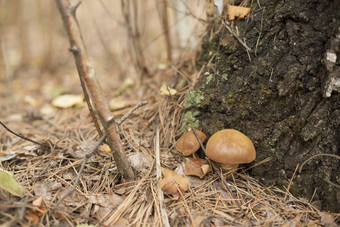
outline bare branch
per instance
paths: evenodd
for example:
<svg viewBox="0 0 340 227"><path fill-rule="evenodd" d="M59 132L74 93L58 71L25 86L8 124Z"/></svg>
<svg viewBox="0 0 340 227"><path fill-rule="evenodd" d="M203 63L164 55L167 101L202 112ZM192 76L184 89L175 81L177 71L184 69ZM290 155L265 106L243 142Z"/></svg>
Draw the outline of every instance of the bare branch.
<svg viewBox="0 0 340 227"><path fill-rule="evenodd" d="M43 144L28 138L21 135L13 131L7 127L4 123L0 121L0 125L1 125L9 132L20 138L28 141L41 146L42 147L49 149L50 149L50 146ZM60 147L55 147L58 148Z"/></svg>
<svg viewBox="0 0 340 227"><path fill-rule="evenodd" d="M142 101L144 102L139 103L136 105L120 119L116 122L118 124L116 125L121 125L134 111L143 106L147 105L148 102L146 101Z"/></svg>
<svg viewBox="0 0 340 227"><path fill-rule="evenodd" d="M87 161L94 153L103 142L105 140L106 136L107 135L103 135L96 144L93 145L88 153L84 157L76 179L71 189L61 197L53 208L51 209L50 216L53 214L55 209L60 205L62 201L73 193L78 185L80 180L80 178L84 169L85 165Z"/></svg>
<svg viewBox="0 0 340 227"><path fill-rule="evenodd" d="M125 153L121 140L117 131L117 126L109 108L108 103L98 83L95 75L95 71L87 55L86 49L78 23L74 13L77 7L71 7L69 0L56 0L70 43L70 49L73 54L82 86L84 94L88 94L91 102L87 102L89 108L93 106L97 113L104 128L105 134L107 134L107 142L112 151L118 170L126 180L130 180L134 179L135 175ZM96 122L97 118L92 114L93 121ZM97 129L100 135L102 134L100 130Z"/></svg>

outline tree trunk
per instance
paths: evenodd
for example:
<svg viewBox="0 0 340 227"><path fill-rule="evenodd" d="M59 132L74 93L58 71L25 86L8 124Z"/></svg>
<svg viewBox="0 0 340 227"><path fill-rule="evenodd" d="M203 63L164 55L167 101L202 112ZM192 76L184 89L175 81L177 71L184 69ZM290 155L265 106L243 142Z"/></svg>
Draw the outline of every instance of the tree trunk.
<svg viewBox="0 0 340 227"><path fill-rule="evenodd" d="M340 212L340 167L339 152L340 138L339 134L340 114L340 9L338 0L300 1L295 0L277 1L260 0L254 1L249 15L243 20L234 21L230 27L239 33L239 40L224 27L213 40L209 34L203 42L203 50L199 59L200 64L208 63L215 52L216 57L202 74L194 90L189 93L183 123L188 125L198 123L204 132L210 135L224 128L235 128L251 138L257 150L256 165L270 156L271 160L253 168L248 172L267 185L274 184L281 187L288 187L290 179L294 176L290 190L296 197L303 197L313 201L315 205L324 210ZM248 54L240 39L251 49ZM333 154L333 157L319 154ZM309 161L302 165L310 157Z"/></svg>

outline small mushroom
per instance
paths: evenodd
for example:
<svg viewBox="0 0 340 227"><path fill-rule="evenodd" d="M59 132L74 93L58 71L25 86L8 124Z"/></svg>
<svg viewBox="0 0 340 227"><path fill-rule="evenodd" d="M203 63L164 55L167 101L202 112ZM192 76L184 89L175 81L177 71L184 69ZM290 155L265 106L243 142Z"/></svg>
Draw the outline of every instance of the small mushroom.
<svg viewBox="0 0 340 227"><path fill-rule="evenodd" d="M200 145L192 130L185 132L179 139L177 142L176 147L177 150L181 152L184 156L188 156L192 154L197 151L200 147ZM206 135L202 132L198 130L196 130L197 134L200 139L202 143L206 140Z"/></svg>
<svg viewBox="0 0 340 227"><path fill-rule="evenodd" d="M216 162L221 164L222 168L226 170L236 170L239 164L244 163L249 163L253 161L256 157L256 153L255 148L252 142L247 136L240 132L236 130L232 129L226 129L217 132L211 136L207 143L206 150L206 156L210 159Z"/></svg>

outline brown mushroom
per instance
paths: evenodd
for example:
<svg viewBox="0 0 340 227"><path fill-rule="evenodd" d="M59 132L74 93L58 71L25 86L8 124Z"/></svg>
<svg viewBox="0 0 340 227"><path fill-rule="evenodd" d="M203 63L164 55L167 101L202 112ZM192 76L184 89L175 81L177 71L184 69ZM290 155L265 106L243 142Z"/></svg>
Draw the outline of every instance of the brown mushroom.
<svg viewBox="0 0 340 227"><path fill-rule="evenodd" d="M232 129L226 129L217 132L211 136L207 143L206 150L206 156L210 159L221 164L222 168L226 170L236 170L239 164L244 163L249 163L253 161L256 157L256 153L255 148L252 142L247 136L240 132L236 130Z"/></svg>
<svg viewBox="0 0 340 227"><path fill-rule="evenodd" d="M185 132L179 139L177 142L176 147L177 150L181 152L184 156L188 156L192 154L197 151L200 147L200 145L192 130ZM195 131L197 132L199 139L200 137L201 142L204 142L206 139L206 135L202 132L198 130Z"/></svg>

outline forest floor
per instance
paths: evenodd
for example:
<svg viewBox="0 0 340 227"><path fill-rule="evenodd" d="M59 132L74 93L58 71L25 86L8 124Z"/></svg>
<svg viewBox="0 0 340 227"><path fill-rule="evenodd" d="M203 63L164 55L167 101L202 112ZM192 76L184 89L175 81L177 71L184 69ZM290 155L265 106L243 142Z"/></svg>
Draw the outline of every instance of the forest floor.
<svg viewBox="0 0 340 227"><path fill-rule="evenodd" d="M111 155L104 147L100 147L97 151L87 162L75 192L67 198L51 213L52 209L64 194L71 188L78 173L84 155L99 138L85 104L79 107L57 108L51 104L54 97L63 93L82 94L75 68L61 68L53 75L23 70L18 78L11 81L2 80L0 84L2 91L11 90L10 94L5 92L0 95L0 120L11 130L25 137L50 146L50 150L23 139L11 133L4 128L0 127L1 143L1 168L12 173L14 177L26 190L25 196L21 199L1 190L0 219L1 226L74 226L82 224L101 226L168 226L203 226L336 226L340 215L320 211L305 199L295 197L288 191L293 181L283 190L273 187L265 187L247 174L247 170L243 169L233 174L223 173L232 194L227 190L216 173L210 173L202 178L187 176L190 186L179 199L169 195L158 197L163 193L159 188L158 179L156 175L155 152L159 149L161 166L175 171L179 174L185 176L183 170L186 159L174 147L179 135L180 122L183 111L184 97L194 84L200 70L195 69L195 62L184 60L175 67L157 71L151 76L140 78L130 87L125 89L117 96L117 86L113 87L110 79L98 78L109 100L119 97L125 104L123 108L112 112L117 120L134 105L144 100L148 101L147 105L134 112L119 128L124 147L137 173L137 180L130 182L122 181ZM160 88L164 82L177 89L178 93L172 96L160 96ZM187 81L184 86L177 86L183 78Z"/></svg>
<svg viewBox="0 0 340 227"><path fill-rule="evenodd" d="M263 185L249 175L243 167L236 173L223 173L227 187L222 182L217 173L211 172L202 178L184 175L184 167L188 159L175 149L176 142L180 135L181 120L184 113L185 95L192 89L203 70L196 66L194 54L176 58L181 60L169 68L158 63L163 49L161 36L154 37L162 28L155 26L158 19L157 10L145 10L146 29L154 36L144 41L143 48L149 71L148 75L141 76L131 70L134 66L127 53L130 47L126 47L125 27L118 29L112 25L121 24L121 14L113 14L117 21L112 20L99 4L96 9L91 5L102 1L85 1L78 15L86 44L100 84L108 100L121 105L111 112L117 121L135 105L146 100L148 104L138 109L118 127L126 152L137 174L136 180L128 182L121 178L112 156L105 146L101 146L87 162L75 191L55 208L59 200L72 188L77 177L84 157L97 141L99 137L86 104L77 102L75 106L60 108L52 102L63 94L82 95L79 79L71 53L67 52L67 39L54 3L40 0L41 15L36 13L33 3L21 1L23 14L17 12L17 5L2 9L10 10L7 16L20 17L17 22L12 18L7 19L8 27L3 26L1 49L9 58L9 63L26 60L26 66L17 65L12 73L0 73L0 120L9 130L0 125L0 172L7 170L26 191L22 198L15 196L0 188L0 226L198 226L336 226L340 221L340 215L319 210L305 198L297 198L289 192L294 180L283 189ZM158 183L156 158L160 155L160 166L172 170L189 179L189 187L178 197L163 193ZM174 95L160 95L160 89L164 83L178 92ZM111 6L112 10L120 10L118 1L106 1L119 6ZM124 89L121 85L130 77L130 85ZM35 53L25 59L25 51ZM0 65L0 70L5 71L4 65ZM40 143L44 146L33 143L27 139ZM120 48L126 52L116 52ZM32 11L29 17L23 17ZM46 18L52 20L46 24ZM105 25L111 28L104 30Z"/></svg>

